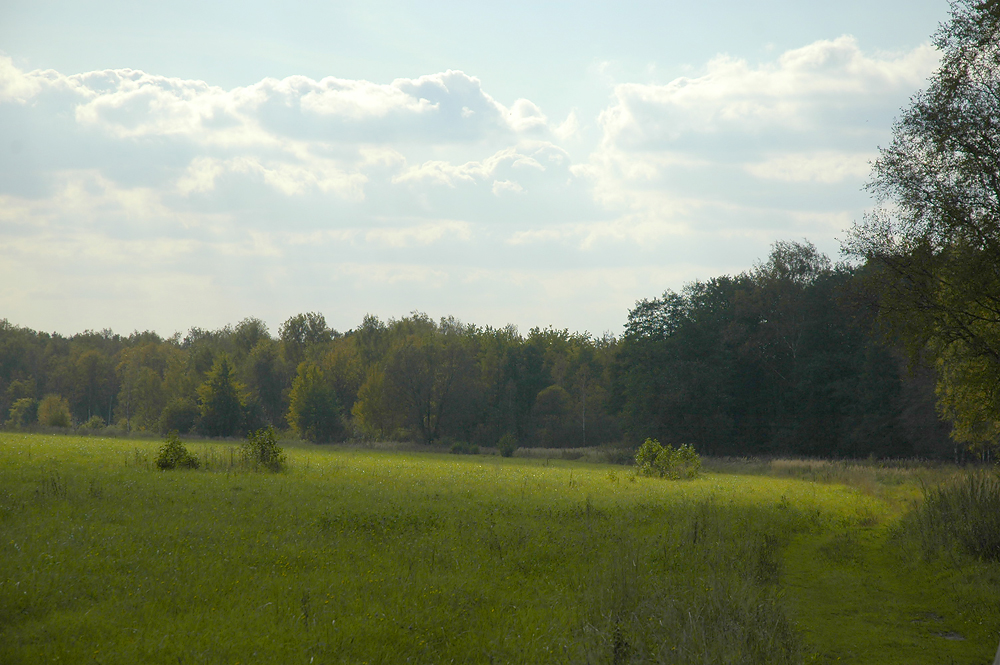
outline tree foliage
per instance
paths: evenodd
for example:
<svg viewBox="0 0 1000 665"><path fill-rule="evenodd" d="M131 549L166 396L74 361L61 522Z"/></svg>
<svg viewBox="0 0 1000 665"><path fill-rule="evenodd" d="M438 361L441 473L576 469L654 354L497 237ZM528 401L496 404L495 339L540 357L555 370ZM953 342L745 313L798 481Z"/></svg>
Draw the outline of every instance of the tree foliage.
<svg viewBox="0 0 1000 665"><path fill-rule="evenodd" d="M435 320L420 312L384 321L368 314L356 329L337 334L317 312L292 316L273 338L262 321L252 318L213 331L197 328L165 338L147 330L126 336L88 331L68 338L20 328L0 320L0 416L9 428L34 424L38 399L51 393L65 398L74 422L86 422L98 412L112 433L125 430L196 431L214 436L238 436L247 431L292 426L309 439L324 440L355 436L432 443L458 442L512 452L518 446L591 446L655 438L675 447L688 442L709 453L755 454L781 452L815 455L941 455L939 421L934 411L934 378L926 370L910 375L900 373L898 353L871 340L866 312L842 296L857 271L832 264L809 244L778 243L768 259L742 275L717 277L640 303L630 312L624 338L551 328L480 327L450 318Z"/></svg>
<svg viewBox="0 0 1000 665"><path fill-rule="evenodd" d="M304 361L299 367L290 394L290 406L287 417L288 422L301 438L315 442L341 441L346 435L342 420L341 409L334 390L327 380L319 366Z"/></svg>
<svg viewBox="0 0 1000 665"><path fill-rule="evenodd" d="M848 267L834 266L809 243L776 243L768 260L741 275L688 284L681 293L667 292L660 298L642 301L631 311L617 358L615 389L624 427L633 442L653 438L675 446L686 442L716 454L797 454L833 456L928 454L916 447L906 428L902 390L905 380L891 350L872 339L865 315L846 298L854 274Z"/></svg>
<svg viewBox="0 0 1000 665"><path fill-rule="evenodd" d="M244 424L244 386L236 380L228 355L223 352L207 375L206 380L197 390L200 404L200 415L199 428L206 435L216 437L239 436Z"/></svg>
<svg viewBox="0 0 1000 665"><path fill-rule="evenodd" d="M56 394L51 394L46 396L41 401L38 406L38 421L40 425L47 427L57 427L66 428L71 426L72 422L68 403L66 399Z"/></svg>
<svg viewBox="0 0 1000 665"><path fill-rule="evenodd" d="M926 89L916 95L893 127L893 140L875 163L869 188L878 198L879 207L852 230L844 250L870 263L868 284L887 332L905 342L913 358L926 357L939 368L940 410L954 422L956 439L967 442L995 442L1000 420L1000 2L963 0L952 4L950 20L941 26L933 41L941 52L941 64Z"/></svg>

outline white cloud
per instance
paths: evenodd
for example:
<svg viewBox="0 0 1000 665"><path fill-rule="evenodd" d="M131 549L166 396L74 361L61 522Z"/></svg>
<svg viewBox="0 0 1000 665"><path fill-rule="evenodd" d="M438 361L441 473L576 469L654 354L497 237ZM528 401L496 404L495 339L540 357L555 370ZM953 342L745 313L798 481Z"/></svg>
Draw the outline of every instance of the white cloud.
<svg viewBox="0 0 1000 665"><path fill-rule="evenodd" d="M492 191L495 196L500 196L506 193L519 193L523 191L523 187L515 181L507 180L499 181L501 180L494 180L492 187Z"/></svg>
<svg viewBox="0 0 1000 665"><path fill-rule="evenodd" d="M0 55L0 102L23 102L37 94L41 88L41 83L37 77L28 76L14 65L10 57Z"/></svg>
<svg viewBox="0 0 1000 665"><path fill-rule="evenodd" d="M851 36L844 36L831 41L824 40L784 53L774 62L754 67L741 59L721 55L709 62L703 75L695 78L681 77L665 85L625 83L615 87L616 103L600 115L606 139L623 148L640 150L672 143L691 133L739 132L757 135L763 132L794 132L818 129L817 124L897 98L901 90L909 92L920 86L938 62L937 52L927 44L905 54L879 57L866 55Z"/></svg>
<svg viewBox="0 0 1000 665"><path fill-rule="evenodd" d="M575 173L591 182L596 201L619 214L617 222L598 225L585 233L584 247L604 238L630 238L639 243L654 243L711 231L721 237L773 237L811 214L831 214L830 205L860 213L865 200L861 190L877 145L886 141L892 117L937 65L938 54L927 44L903 54L866 54L849 35L833 40L823 40L783 54L758 66L726 55L710 60L701 76L679 78L664 85L625 83L615 86L614 102L599 115L603 138L586 163L573 166Z"/></svg>
<svg viewBox="0 0 1000 665"><path fill-rule="evenodd" d="M554 129L555 136L560 140L565 141L576 137L581 126L575 110L570 112L565 120L559 126Z"/></svg>
<svg viewBox="0 0 1000 665"><path fill-rule="evenodd" d="M471 236L471 228L467 222L452 220L441 221L400 228L390 228L374 229L366 233L365 237L368 241L393 247L426 246L434 243L443 238L453 238L465 241L469 240Z"/></svg>
<svg viewBox="0 0 1000 665"><path fill-rule="evenodd" d="M849 179L857 180L865 178L870 172L870 165L877 157L877 153L842 153L831 151L818 151L820 152L802 154L794 153L779 155L756 163L745 165L746 171L759 178L793 182L809 182L834 183Z"/></svg>
<svg viewBox="0 0 1000 665"><path fill-rule="evenodd" d="M508 113L508 121L514 130L520 132L526 132L543 131L548 128L548 121L546 117L536 105L529 100L521 98L517 100L512 106Z"/></svg>
<svg viewBox="0 0 1000 665"><path fill-rule="evenodd" d="M505 165L514 170L522 169L545 171L546 167L540 160L558 163L569 160L564 150L550 143L529 143L524 145L506 148L497 152L485 160L465 163L458 165L438 160L425 162L408 168L392 179L394 183L410 183L424 181L454 187L460 182L473 183L491 178Z"/></svg>
<svg viewBox="0 0 1000 665"><path fill-rule="evenodd" d="M759 65L723 55L708 62L700 74L661 85L622 81L604 111L587 119L574 110L553 123L537 104L522 98L506 106L489 94L479 79L455 70L385 82L294 76L227 90L212 84L123 69L67 75L50 70L23 71L0 56L0 273L33 279L31 299L0 289L0 303L10 320L53 328L60 311L93 305L94 316L119 317L122 311L154 316L137 298L157 298L175 309L161 316L171 326L224 324L234 314L321 309L324 303L360 316L368 310L398 315L419 307L477 322L613 327L613 323L588 324L581 316L620 323L634 300L687 280L750 266L774 239L807 236L828 252L834 235L859 215L866 202L860 190L876 145L887 141L891 118L934 67L937 55L927 46L896 55L864 53L849 36L789 51ZM140 328L159 324L108 319L64 326ZM122 300L113 306L100 299L110 292Z"/></svg>

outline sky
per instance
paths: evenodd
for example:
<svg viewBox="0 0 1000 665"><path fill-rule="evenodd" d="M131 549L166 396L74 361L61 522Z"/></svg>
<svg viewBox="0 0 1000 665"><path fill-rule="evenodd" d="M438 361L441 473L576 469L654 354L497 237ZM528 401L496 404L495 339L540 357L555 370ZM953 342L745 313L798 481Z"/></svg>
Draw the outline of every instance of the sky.
<svg viewBox="0 0 1000 665"><path fill-rule="evenodd" d="M193 327L216 329L254 315L277 333L281 323L299 312L319 311L336 330L353 329L367 313L389 320L417 311L485 326L547 327L619 335L634 302L698 280L749 270L777 240L810 241L837 261L844 232L875 203L863 189L879 147L890 143L892 122L938 66L931 36L948 15L947 1L849 0L840 3L764 2L400 2L93 2L3 0L0 4L0 317L15 325L67 335L86 330L184 332Z"/></svg>

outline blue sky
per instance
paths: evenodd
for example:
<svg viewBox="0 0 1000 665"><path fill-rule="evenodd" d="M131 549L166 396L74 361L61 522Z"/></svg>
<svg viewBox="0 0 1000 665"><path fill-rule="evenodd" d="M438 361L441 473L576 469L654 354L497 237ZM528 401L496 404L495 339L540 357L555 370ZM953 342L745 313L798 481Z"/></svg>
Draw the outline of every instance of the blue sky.
<svg viewBox="0 0 1000 665"><path fill-rule="evenodd" d="M282 321L300 311L320 311L341 331L358 324L365 312L395 318L414 310L480 324L557 327L618 334L634 301L698 279L749 269L775 240L807 238L835 257L842 232L872 204L862 188L878 146L888 143L892 120L937 66L928 38L947 16L946 2L844 2L833 5L788 2L602 3L341 2L337 3L82 3L8 0L0 6L0 316L20 325L65 333L92 329L180 331L262 317L275 332Z"/></svg>

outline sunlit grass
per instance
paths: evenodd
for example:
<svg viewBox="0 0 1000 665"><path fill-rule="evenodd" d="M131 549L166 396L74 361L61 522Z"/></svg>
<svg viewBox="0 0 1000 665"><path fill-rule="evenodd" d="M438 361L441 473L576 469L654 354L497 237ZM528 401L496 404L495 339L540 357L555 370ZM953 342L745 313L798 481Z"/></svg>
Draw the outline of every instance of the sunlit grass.
<svg viewBox="0 0 1000 665"><path fill-rule="evenodd" d="M189 450L206 462L201 470L155 471L156 441L0 434L0 662L379 662L614 663L639 662L794 662L818 657L826 642L802 618L824 600L800 591L813 563L825 571L840 569L808 548L845 552L845 561L869 559L897 510L890 499L845 486L766 476L714 472L684 483L635 477L622 467L568 461L288 446L289 471L278 474L242 472L231 463L236 444L188 442ZM967 642L939 641L958 658L990 650ZM874 533L869 544L834 543L829 539L855 533ZM790 600L784 590L787 578L795 582Z"/></svg>

